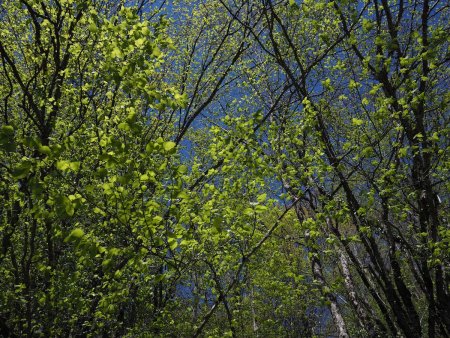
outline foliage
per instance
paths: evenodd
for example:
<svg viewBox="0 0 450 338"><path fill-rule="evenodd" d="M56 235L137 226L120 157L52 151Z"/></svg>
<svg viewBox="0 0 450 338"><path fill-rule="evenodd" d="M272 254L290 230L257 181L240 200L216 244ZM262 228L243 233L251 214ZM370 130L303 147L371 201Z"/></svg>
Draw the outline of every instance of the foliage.
<svg viewBox="0 0 450 338"><path fill-rule="evenodd" d="M10 0L0 3L0 193L0 275L0 336L194 336L217 337L382 336L433 337L450 335L449 258L449 181L448 6L441 1L224 1L167 1Z"/></svg>

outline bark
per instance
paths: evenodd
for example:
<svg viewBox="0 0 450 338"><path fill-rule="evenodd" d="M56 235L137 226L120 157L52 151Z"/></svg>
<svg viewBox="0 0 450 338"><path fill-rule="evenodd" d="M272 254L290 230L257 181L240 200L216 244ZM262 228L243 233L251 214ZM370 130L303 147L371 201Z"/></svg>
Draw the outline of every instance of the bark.
<svg viewBox="0 0 450 338"><path fill-rule="evenodd" d="M333 320L338 332L338 336L341 338L348 338L349 336L344 320L337 303L337 299L335 295L331 292L327 290L326 283L325 279L323 275L322 266L320 260L317 255L317 253L314 253L311 263L312 265L312 270L314 278L320 285L324 296L326 298L330 305L329 305Z"/></svg>
<svg viewBox="0 0 450 338"><path fill-rule="evenodd" d="M376 328L374 324L370 319L364 308L358 299L354 283L351 274L347 258L343 252L340 250L339 255L342 271L344 278L344 283L348 293L351 302L356 312L359 324L367 332L370 337L377 337ZM386 332L386 330L383 326L383 331Z"/></svg>

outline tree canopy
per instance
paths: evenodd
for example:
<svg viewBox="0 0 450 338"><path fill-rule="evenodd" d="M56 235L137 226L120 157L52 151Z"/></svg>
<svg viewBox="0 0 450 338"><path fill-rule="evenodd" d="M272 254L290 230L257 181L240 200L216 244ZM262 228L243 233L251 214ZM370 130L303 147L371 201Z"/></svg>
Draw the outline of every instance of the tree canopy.
<svg viewBox="0 0 450 338"><path fill-rule="evenodd" d="M209 0L185 1L145 0L3 0L0 9L0 337L102 336L185 337L442 337L450 336L450 179L449 4L436 0L334 0L245 1Z"/></svg>

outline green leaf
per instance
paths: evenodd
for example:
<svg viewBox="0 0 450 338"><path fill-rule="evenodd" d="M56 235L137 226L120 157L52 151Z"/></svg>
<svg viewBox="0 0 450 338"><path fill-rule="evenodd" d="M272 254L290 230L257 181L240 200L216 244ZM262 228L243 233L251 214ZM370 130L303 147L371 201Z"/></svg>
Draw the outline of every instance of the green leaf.
<svg viewBox="0 0 450 338"><path fill-rule="evenodd" d="M135 41L135 46L139 48L143 46L145 42L145 38L140 38Z"/></svg>
<svg viewBox="0 0 450 338"><path fill-rule="evenodd" d="M69 167L70 169L74 171L78 171L80 166L80 162L76 161L77 162L70 162Z"/></svg>
<svg viewBox="0 0 450 338"><path fill-rule="evenodd" d="M71 231L71 233L63 240L66 242L72 241L79 240L84 236L84 232L83 230L79 228L75 228L75 229Z"/></svg>
<svg viewBox="0 0 450 338"><path fill-rule="evenodd" d="M186 174L188 170L187 166L185 165L180 165L177 170L178 172L178 173L182 174Z"/></svg>
<svg viewBox="0 0 450 338"><path fill-rule="evenodd" d="M357 126L361 126L364 122L362 119L352 118L352 124Z"/></svg>
<svg viewBox="0 0 450 338"><path fill-rule="evenodd" d="M434 132L430 138L430 140L435 141L433 142L438 142L440 140L439 135L437 132Z"/></svg>
<svg viewBox="0 0 450 338"><path fill-rule="evenodd" d="M125 131L129 131L130 130L130 126L127 122L123 122L119 124L118 127L121 130Z"/></svg>
<svg viewBox="0 0 450 338"><path fill-rule="evenodd" d="M111 265L112 261L111 259L106 259L102 262L102 266L104 270L108 270Z"/></svg>
<svg viewBox="0 0 450 338"><path fill-rule="evenodd" d="M13 126L9 125L5 125L0 128L0 135L3 137L10 137L14 136L14 130Z"/></svg>
<svg viewBox="0 0 450 338"><path fill-rule="evenodd" d="M258 205L256 206L255 207L255 212L257 213L261 213L269 209L268 208L268 207L264 205Z"/></svg>
<svg viewBox="0 0 450 338"><path fill-rule="evenodd" d="M408 152L408 147L402 147L404 148L400 148L398 151L398 156L401 158L406 157Z"/></svg>
<svg viewBox="0 0 450 338"><path fill-rule="evenodd" d="M14 141L14 128L9 125L5 125L1 127L0 132L0 149L2 149L6 151L7 152L11 152L15 151L16 147Z"/></svg>
<svg viewBox="0 0 450 338"><path fill-rule="evenodd" d="M60 160L62 161L57 161L56 166L56 168L62 171L64 171L68 169L69 167L70 162L68 161Z"/></svg>
<svg viewBox="0 0 450 338"><path fill-rule="evenodd" d="M362 22L363 29L367 32L371 30L374 26L374 23L367 19L363 19Z"/></svg>
<svg viewBox="0 0 450 338"><path fill-rule="evenodd" d="M167 152L171 151L176 145L176 143L171 141L166 141L168 142L164 142L163 145L164 150Z"/></svg>
<svg viewBox="0 0 450 338"><path fill-rule="evenodd" d="M369 146L367 147L366 147L362 150L361 155L366 157L370 157L373 156L374 152L373 148Z"/></svg>
<svg viewBox="0 0 450 338"><path fill-rule="evenodd" d="M39 148L39 152L43 154L48 155L48 156L51 155L51 151L50 147L46 146L40 146Z"/></svg>
<svg viewBox="0 0 450 338"><path fill-rule="evenodd" d="M153 142L149 142L146 146L145 150L146 150L147 153L151 153L153 151L154 147L154 146Z"/></svg>
<svg viewBox="0 0 450 338"><path fill-rule="evenodd" d="M298 5L295 0L289 0L289 5L290 7L295 9L299 8Z"/></svg>
<svg viewBox="0 0 450 338"><path fill-rule="evenodd" d="M184 199L190 198L189 197L189 196L187 192L186 191L182 191L177 194L177 198Z"/></svg>
<svg viewBox="0 0 450 338"><path fill-rule="evenodd" d="M65 211L68 216L73 216L75 209L73 204L68 197L64 196L62 197L62 201L64 208Z"/></svg>
<svg viewBox="0 0 450 338"><path fill-rule="evenodd" d="M20 179L25 178L28 174L32 166L32 165L30 161L25 161L21 163L12 171L12 175L14 179Z"/></svg>
<svg viewBox="0 0 450 338"><path fill-rule="evenodd" d="M252 216L254 212L255 211L251 208L246 208L243 212L244 214L248 216Z"/></svg>
<svg viewBox="0 0 450 338"><path fill-rule="evenodd" d="M355 89L361 86L361 84L352 79L349 82L349 86L348 84L349 89Z"/></svg>
<svg viewBox="0 0 450 338"><path fill-rule="evenodd" d="M152 57L157 58L161 56L162 54L162 53L158 46L154 46L153 50L151 54Z"/></svg>
<svg viewBox="0 0 450 338"><path fill-rule="evenodd" d="M77 228L73 230L72 231L69 236L73 238L79 238L83 237L84 233L83 229Z"/></svg>
<svg viewBox="0 0 450 338"><path fill-rule="evenodd" d="M80 162L78 161L72 162L64 160L60 160L62 161L57 161L56 165L57 169L61 170L62 171L66 171L70 170L75 171L75 172L79 170L80 164Z"/></svg>
<svg viewBox="0 0 450 338"><path fill-rule="evenodd" d="M112 51L111 53L111 57L116 58L116 57L121 58L123 56L122 52L119 47L115 47Z"/></svg>
<svg viewBox="0 0 450 338"><path fill-rule="evenodd" d="M257 201L260 203L264 202L266 200L267 196L267 195L268 194L264 193L262 194L257 197Z"/></svg>
<svg viewBox="0 0 450 338"><path fill-rule="evenodd" d="M168 238L168 240L169 246L172 251L176 249L178 246L178 242L176 238Z"/></svg>
<svg viewBox="0 0 450 338"><path fill-rule="evenodd" d="M91 33L95 33L99 30L96 24L92 22L92 24L91 22L88 28Z"/></svg>

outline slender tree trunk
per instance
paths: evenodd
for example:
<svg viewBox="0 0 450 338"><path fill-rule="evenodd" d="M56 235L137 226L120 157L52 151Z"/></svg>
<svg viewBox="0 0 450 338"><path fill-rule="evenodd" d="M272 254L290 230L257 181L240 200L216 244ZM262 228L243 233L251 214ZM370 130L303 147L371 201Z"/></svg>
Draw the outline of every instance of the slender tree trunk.
<svg viewBox="0 0 450 338"><path fill-rule="evenodd" d="M331 292L327 290L326 285L325 279L323 275L321 262L316 253L314 253L311 262L313 275L315 280L318 281L321 286L322 292L325 298L329 301L330 305L329 305L333 320L338 332L339 338L348 338L349 336L344 320L337 303L337 299L335 295Z"/></svg>
<svg viewBox="0 0 450 338"><path fill-rule="evenodd" d="M258 328L258 326L256 320L256 314L254 306L254 288L252 285L251 290L251 295L250 293L251 301L251 305L252 319L252 323L253 331L256 337L258 337L258 332L257 334Z"/></svg>
<svg viewBox="0 0 450 338"><path fill-rule="evenodd" d="M369 317L364 308L358 299L354 283L351 274L347 258L343 252L339 249L339 255L342 271L344 278L344 283L348 293L351 302L356 312L359 324L362 329L366 330L370 337L377 337L376 329L373 321L369 319ZM384 328L384 333L387 330Z"/></svg>

